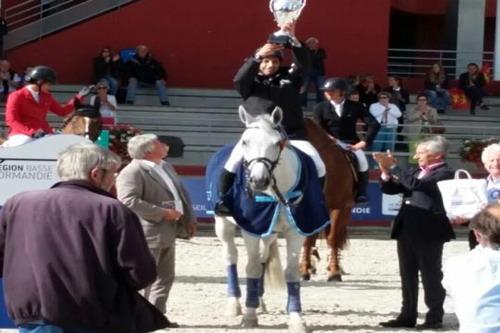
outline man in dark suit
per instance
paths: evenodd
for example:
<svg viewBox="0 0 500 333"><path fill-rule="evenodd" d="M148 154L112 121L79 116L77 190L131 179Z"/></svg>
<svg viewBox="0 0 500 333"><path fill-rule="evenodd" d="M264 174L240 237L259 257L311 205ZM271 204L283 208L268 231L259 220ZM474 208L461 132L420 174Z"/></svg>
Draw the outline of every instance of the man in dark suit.
<svg viewBox="0 0 500 333"><path fill-rule="evenodd" d="M411 168L405 171L398 167L391 153L374 153L374 159L378 162L381 172L381 184L382 192L388 194L403 194L403 203L393 223L391 238L397 239L397 247L402 289L402 307L401 312L397 318L379 324L385 327L415 327L418 314L417 310L418 300L418 273L421 273L426 305L429 309L423 324L417 325L417 329L437 329L442 327L442 320L444 313L443 305L445 297L445 291L441 284L442 276L442 253L444 243L455 237L453 230L445 212L437 183L439 181L453 178L453 172L447 165L445 161L447 143L445 138L438 136L425 139L418 144L414 158L418 161L418 168Z"/></svg>
<svg viewBox="0 0 500 333"><path fill-rule="evenodd" d="M313 115L316 122L335 139L337 144L347 150L351 150L355 155L358 160L358 188L356 200L357 203L366 203L368 200L366 193L369 178L368 175L368 163L363 150L371 144L380 127L377 121L360 103L346 99L347 82L339 78L331 78L326 80L322 88L326 101L320 103L315 106ZM356 130L356 125L358 120L362 120L367 127L366 136L364 140L360 140Z"/></svg>

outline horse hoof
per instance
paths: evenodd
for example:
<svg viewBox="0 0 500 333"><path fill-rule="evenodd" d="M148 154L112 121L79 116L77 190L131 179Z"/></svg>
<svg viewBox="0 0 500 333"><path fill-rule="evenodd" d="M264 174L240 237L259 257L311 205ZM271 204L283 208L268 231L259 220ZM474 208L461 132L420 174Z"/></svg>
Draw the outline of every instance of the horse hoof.
<svg viewBox="0 0 500 333"><path fill-rule="evenodd" d="M302 280L305 281L309 281L311 279L311 275L309 274L303 274L302 276Z"/></svg>
<svg viewBox="0 0 500 333"><path fill-rule="evenodd" d="M288 332L291 333L307 333L308 331L305 322L302 320L290 320L288 324Z"/></svg>
<svg viewBox="0 0 500 333"><path fill-rule="evenodd" d="M330 275L327 280L329 282L342 282L342 278L340 274L335 274L337 275Z"/></svg>
<svg viewBox="0 0 500 333"><path fill-rule="evenodd" d="M226 306L226 310L225 313L226 317L230 318L234 318L238 316L242 315L242 309L239 301L233 301L229 301Z"/></svg>
<svg viewBox="0 0 500 333"><path fill-rule="evenodd" d="M245 317L245 315L242 319L240 326L242 328L254 328L258 327L258 321L257 317Z"/></svg>
<svg viewBox="0 0 500 333"><path fill-rule="evenodd" d="M316 275L317 274L317 270L315 267L313 269L312 267L310 271L312 275Z"/></svg>

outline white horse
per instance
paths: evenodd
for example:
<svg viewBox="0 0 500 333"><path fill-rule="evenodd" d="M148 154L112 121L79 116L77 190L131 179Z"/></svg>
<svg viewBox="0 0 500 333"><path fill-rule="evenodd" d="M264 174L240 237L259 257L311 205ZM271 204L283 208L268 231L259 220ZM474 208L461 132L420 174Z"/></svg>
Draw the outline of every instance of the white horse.
<svg viewBox="0 0 500 333"><path fill-rule="evenodd" d="M256 327L258 323L256 310L259 305L259 282L263 272L261 249L261 241L267 247L277 240L278 234L282 234L286 241L287 262L284 271L278 273L284 276L287 283L288 298L286 310L289 314L289 330L293 332L306 332L306 326L301 316L300 280L299 269L299 257L304 238L289 221L290 211L288 204L293 198L292 190L298 182L299 173L301 162L296 152L288 146L286 138L279 127L283 117L282 110L277 108L269 115L261 115L257 117L253 117L246 112L244 108L240 106L239 115L246 128L239 142L243 153L243 163L246 170L246 177L249 190L255 197L255 201L273 201L279 203L275 212L276 216L272 220L266 233L258 235L252 234L244 230L242 232L248 256L248 261L246 269L247 286L246 305L242 321L242 327ZM277 272L270 272L271 276ZM236 217L236 222L240 223Z"/></svg>

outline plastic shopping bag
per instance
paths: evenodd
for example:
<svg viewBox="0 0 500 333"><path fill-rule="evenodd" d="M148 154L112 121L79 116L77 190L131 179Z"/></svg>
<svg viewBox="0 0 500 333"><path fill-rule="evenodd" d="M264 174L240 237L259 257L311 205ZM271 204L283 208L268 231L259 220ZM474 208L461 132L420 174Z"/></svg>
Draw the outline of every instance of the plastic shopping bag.
<svg viewBox="0 0 500 333"><path fill-rule="evenodd" d="M487 183L485 179L472 179L471 175L466 170L460 169L455 172L455 179L440 181L437 184L441 193L443 202L448 218L453 218L460 217L470 219L482 209L488 203L487 196ZM468 178L460 179L459 177L461 173L465 174Z"/></svg>

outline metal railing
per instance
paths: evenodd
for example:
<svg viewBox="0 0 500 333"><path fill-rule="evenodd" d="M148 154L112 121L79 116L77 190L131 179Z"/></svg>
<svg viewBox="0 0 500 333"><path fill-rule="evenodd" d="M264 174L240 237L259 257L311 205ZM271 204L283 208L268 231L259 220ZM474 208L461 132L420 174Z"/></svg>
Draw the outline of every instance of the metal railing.
<svg viewBox="0 0 500 333"><path fill-rule="evenodd" d="M44 36L103 13L120 7L136 0L34 0L26 0L12 6L5 8L4 15L9 27L9 33L5 37L5 49L9 49L40 38Z"/></svg>
<svg viewBox="0 0 500 333"><path fill-rule="evenodd" d="M477 63L480 67L484 64L489 64L493 70L494 52L482 52L468 51L446 50L418 49L388 49L388 73L391 75L397 75L405 77L420 77L425 75L434 63L441 63L450 78L454 78L458 73L466 71L464 64L472 62Z"/></svg>

